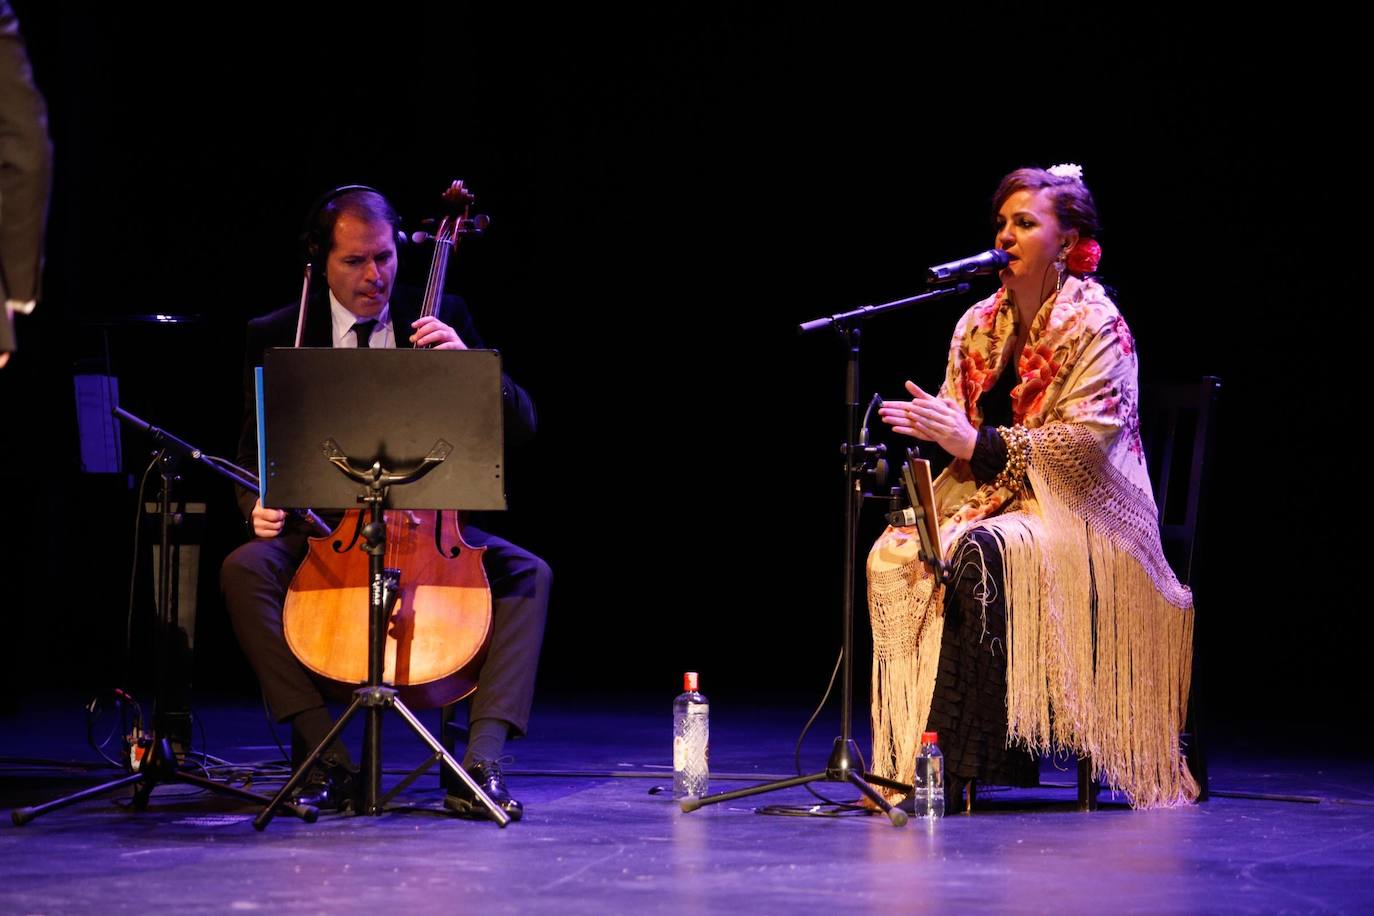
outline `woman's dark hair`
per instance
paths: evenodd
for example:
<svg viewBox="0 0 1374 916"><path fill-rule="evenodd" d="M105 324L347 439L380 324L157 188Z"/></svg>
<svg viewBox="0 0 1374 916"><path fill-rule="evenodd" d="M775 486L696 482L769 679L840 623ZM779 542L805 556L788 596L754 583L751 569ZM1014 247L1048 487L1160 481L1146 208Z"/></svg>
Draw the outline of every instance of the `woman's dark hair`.
<svg viewBox="0 0 1374 916"><path fill-rule="evenodd" d="M1015 170L1005 176L1001 181L993 197L992 212L994 220L1007 199L1012 195L1023 190L1036 191L1047 188L1052 189L1052 203L1057 220L1063 229L1077 229L1082 238L1096 238L1100 230L1096 207L1091 194L1084 184L1076 178L1056 176L1043 169L1027 167Z"/></svg>

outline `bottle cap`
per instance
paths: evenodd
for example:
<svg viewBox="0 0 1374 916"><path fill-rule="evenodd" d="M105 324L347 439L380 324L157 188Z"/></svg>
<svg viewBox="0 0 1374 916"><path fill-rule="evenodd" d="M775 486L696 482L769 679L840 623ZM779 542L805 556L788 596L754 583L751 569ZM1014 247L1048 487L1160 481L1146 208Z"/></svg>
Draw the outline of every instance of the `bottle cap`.
<svg viewBox="0 0 1374 916"><path fill-rule="evenodd" d="M699 676L698 672L686 672L683 677L684 691L689 692L698 692Z"/></svg>
<svg viewBox="0 0 1374 916"><path fill-rule="evenodd" d="M926 731L922 733L921 740L921 744L938 744L938 733L934 731Z"/></svg>

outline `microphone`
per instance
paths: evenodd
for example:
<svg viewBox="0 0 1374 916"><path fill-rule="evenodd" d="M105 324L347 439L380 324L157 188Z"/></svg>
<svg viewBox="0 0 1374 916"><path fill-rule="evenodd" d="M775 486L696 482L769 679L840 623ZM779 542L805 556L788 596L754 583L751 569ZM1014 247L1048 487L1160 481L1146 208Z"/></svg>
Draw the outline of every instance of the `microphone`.
<svg viewBox="0 0 1374 916"><path fill-rule="evenodd" d="M991 249L973 256L937 265L929 268L927 274L927 283L931 285L950 282L968 277L998 272L1009 264L1010 258L1006 252L998 249Z"/></svg>

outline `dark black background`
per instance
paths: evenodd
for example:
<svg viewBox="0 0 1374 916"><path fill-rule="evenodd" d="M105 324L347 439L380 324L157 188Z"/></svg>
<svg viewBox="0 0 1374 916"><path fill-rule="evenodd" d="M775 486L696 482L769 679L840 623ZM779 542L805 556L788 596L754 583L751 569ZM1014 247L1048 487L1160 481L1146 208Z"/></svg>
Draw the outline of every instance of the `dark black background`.
<svg viewBox="0 0 1374 916"><path fill-rule="evenodd" d="M57 156L44 302L18 326L23 350L0 376L7 416L6 485L14 500L5 598L17 684L86 687L121 681L135 479L146 461L146 442L125 431L126 478L78 473L71 371L110 362L127 408L219 454L232 455L240 408L239 371L244 321L298 295L301 218L321 191L355 181L382 187L414 228L452 178L464 177L493 221L488 236L463 247L448 277L542 413L539 442L511 456L510 507L501 530L551 561L557 581L540 681L545 695L582 689L670 697L684 668L701 669L708 694L813 697L823 684L839 641L841 352L832 339L796 337L798 320L919 291L924 266L989 246L988 198L1000 175L1020 165L1083 162L1105 226L1103 271L1138 339L1144 382L1223 377L1220 439L1197 590L1212 716L1225 724L1294 722L1334 730L1369 702L1359 540L1341 527L1365 503L1347 431L1361 411L1362 315L1343 307L1342 273L1305 260L1338 243L1325 216L1339 198L1367 196L1344 152L1337 54L1318 24L1209 22L1161 11L1108 21L1093 9L987 10L981 14L772 11L725 3L633 10L527 10L321 7L312 22L249 4L200 14L16 1L49 112ZM228 486L193 469L184 490L209 502L211 526L202 575L196 682L200 690L254 691L216 593L217 565L242 532ZM904 378L938 386L951 327L967 300L883 319L867 327L864 390L896 395ZM115 319L154 312L199 316L185 328L130 326ZM859 688L867 683L866 622L860 621ZM150 614L144 566L134 618ZM428 256L406 255L405 272L422 277Z"/></svg>

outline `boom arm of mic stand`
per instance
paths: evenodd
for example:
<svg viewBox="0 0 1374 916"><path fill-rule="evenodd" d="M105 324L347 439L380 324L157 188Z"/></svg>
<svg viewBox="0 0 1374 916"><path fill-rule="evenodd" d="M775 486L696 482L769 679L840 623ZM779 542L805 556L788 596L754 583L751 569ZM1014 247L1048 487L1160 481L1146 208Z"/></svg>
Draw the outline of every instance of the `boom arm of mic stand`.
<svg viewBox="0 0 1374 916"><path fill-rule="evenodd" d="M149 423L119 407L115 407L112 412L119 419L144 432L160 447L170 448L198 462L221 476L246 489L257 490L260 484L256 475L224 459L209 455L167 431ZM309 522L322 534L328 534L332 529L320 516L310 509L290 510Z"/></svg>
<svg viewBox="0 0 1374 916"><path fill-rule="evenodd" d="M803 334L834 327L842 328L854 322L869 319L888 312L969 292L971 287L967 282L961 282L956 285L901 299L878 304L868 305L846 312L815 319L802 323L798 328L798 333Z"/></svg>

